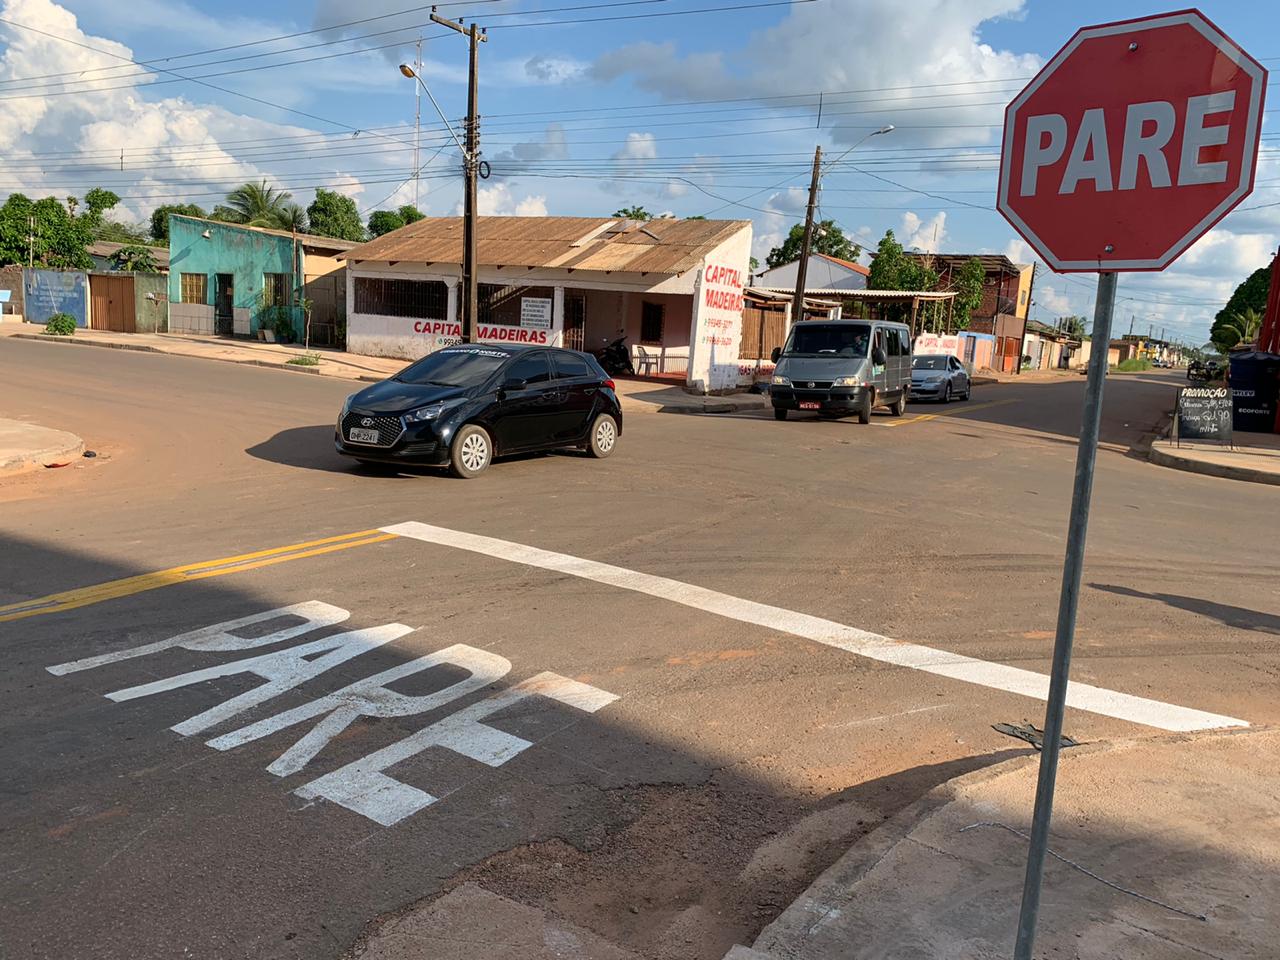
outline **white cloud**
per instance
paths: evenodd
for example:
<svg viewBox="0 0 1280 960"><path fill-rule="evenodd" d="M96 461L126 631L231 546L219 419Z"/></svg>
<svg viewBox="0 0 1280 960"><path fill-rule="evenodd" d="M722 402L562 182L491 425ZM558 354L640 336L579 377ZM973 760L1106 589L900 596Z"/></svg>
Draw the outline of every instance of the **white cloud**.
<svg viewBox="0 0 1280 960"><path fill-rule="evenodd" d="M657 155L656 137L651 133L632 132L628 134L622 149L613 154L614 159L623 160L636 160L655 159Z"/></svg>
<svg viewBox="0 0 1280 960"><path fill-rule="evenodd" d="M547 215L546 197L542 195L527 195L517 199L508 183L503 182L490 187L481 187L478 191L478 208L481 216L511 216L534 217ZM454 211L454 215L461 215L462 209L460 204Z"/></svg>
<svg viewBox="0 0 1280 960"><path fill-rule="evenodd" d="M947 237L946 225L947 213L941 210L928 220L922 220L915 212L908 211L902 217L901 228L896 237L906 251L915 249L924 252L936 253L945 250Z"/></svg>
<svg viewBox="0 0 1280 960"><path fill-rule="evenodd" d="M966 2L905 4L897 0L828 0L821 4L796 5L776 26L754 33L740 49L681 56L673 43L636 42L600 56L590 70L595 78L608 83L629 76L638 86L668 99L770 96L799 89L833 91L878 91L878 95L834 93L825 100L824 121L837 143L850 143L889 121L898 124L893 143L961 144L993 141L996 131L976 129L967 125L998 122L1011 84L989 82L1031 76L1040 65L1039 56L998 50L981 41L978 30L988 20L1018 15L1024 8L1023 0L970 0ZM958 88L955 81L978 81L972 88ZM832 29L832 24L856 24L856 28ZM928 84L946 84L936 89L921 89Z"/></svg>
<svg viewBox="0 0 1280 960"><path fill-rule="evenodd" d="M569 57L540 54L530 58L523 63L522 75L525 81L537 84L560 84L580 79L590 65L582 61Z"/></svg>

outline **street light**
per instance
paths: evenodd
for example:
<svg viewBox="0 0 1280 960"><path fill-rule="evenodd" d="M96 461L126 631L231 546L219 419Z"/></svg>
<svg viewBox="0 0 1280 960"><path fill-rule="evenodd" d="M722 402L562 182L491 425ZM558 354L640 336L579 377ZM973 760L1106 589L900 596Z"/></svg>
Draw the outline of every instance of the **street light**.
<svg viewBox="0 0 1280 960"><path fill-rule="evenodd" d="M890 124L867 134L855 143L834 160L823 166L820 146L815 149L812 177L800 255L797 266L796 285L792 303L792 321L803 319L804 297L807 275L807 269L813 233L813 223L818 191L822 174L871 137L892 132L896 128Z"/></svg>

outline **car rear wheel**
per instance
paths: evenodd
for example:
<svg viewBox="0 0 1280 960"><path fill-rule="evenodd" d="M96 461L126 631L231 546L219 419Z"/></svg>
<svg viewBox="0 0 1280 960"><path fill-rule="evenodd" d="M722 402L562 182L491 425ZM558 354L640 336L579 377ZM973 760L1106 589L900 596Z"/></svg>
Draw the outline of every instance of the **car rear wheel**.
<svg viewBox="0 0 1280 960"><path fill-rule="evenodd" d="M617 422L610 414L600 414L595 420L592 426L588 451L592 457L602 459L610 456L616 446L618 434L617 429Z"/></svg>
<svg viewBox="0 0 1280 960"><path fill-rule="evenodd" d="M905 412L907 403L907 398L904 394L890 406L890 410L893 416L898 417L902 416Z"/></svg>
<svg viewBox="0 0 1280 960"><path fill-rule="evenodd" d="M457 477L467 479L476 477L488 467L492 459L492 443L488 433L480 426L468 423L459 430L453 442L450 461L451 472Z"/></svg>
<svg viewBox="0 0 1280 960"><path fill-rule="evenodd" d="M774 408L773 413L776 420L781 421L786 421L789 412L784 408Z"/></svg>

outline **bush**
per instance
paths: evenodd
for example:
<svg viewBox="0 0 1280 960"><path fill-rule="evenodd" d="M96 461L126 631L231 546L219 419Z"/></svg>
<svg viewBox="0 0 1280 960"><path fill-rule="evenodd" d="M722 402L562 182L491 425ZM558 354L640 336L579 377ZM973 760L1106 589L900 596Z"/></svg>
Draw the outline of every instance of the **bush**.
<svg viewBox="0 0 1280 960"><path fill-rule="evenodd" d="M302 366L318 366L322 358L319 354L311 353L305 353L299 356L294 357L286 361L288 364Z"/></svg>
<svg viewBox="0 0 1280 960"><path fill-rule="evenodd" d="M74 317L64 312L60 312L50 317L45 326L45 333L53 335L70 336L74 334L76 329L76 322Z"/></svg>
<svg viewBox="0 0 1280 960"><path fill-rule="evenodd" d="M1150 360L1143 358L1131 358L1123 361L1114 368L1117 372L1139 372L1152 369L1152 364Z"/></svg>

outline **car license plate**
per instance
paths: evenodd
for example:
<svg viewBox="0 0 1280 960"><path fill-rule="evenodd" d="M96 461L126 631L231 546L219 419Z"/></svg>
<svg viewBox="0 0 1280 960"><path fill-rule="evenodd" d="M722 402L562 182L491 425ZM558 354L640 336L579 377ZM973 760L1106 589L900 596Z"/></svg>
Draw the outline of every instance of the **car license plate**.
<svg viewBox="0 0 1280 960"><path fill-rule="evenodd" d="M799 408L803 410L815 410L820 409L820 403L809 401L803 401L799 403Z"/></svg>
<svg viewBox="0 0 1280 960"><path fill-rule="evenodd" d="M353 442L371 444L376 444L379 440L379 434L377 430L368 429L353 428L349 430L348 439Z"/></svg>

